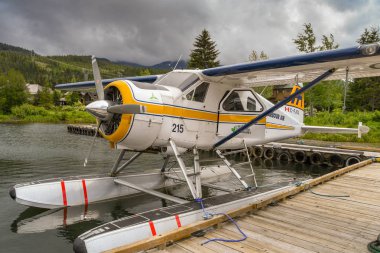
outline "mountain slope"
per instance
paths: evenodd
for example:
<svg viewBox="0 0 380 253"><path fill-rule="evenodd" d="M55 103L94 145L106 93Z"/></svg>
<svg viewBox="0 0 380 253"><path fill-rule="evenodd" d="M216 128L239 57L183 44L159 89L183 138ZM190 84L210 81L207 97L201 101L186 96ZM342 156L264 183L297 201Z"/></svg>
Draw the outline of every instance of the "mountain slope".
<svg viewBox="0 0 380 253"><path fill-rule="evenodd" d="M0 71L7 72L11 69L16 69L22 73L28 83L37 83L42 85L51 87L58 83L75 82L87 80L93 80L91 62L91 56L79 56L75 55L57 56L43 56L36 54L32 51L18 47L1 43L0 44ZM167 70L148 68L141 66L129 66L118 63L116 63L104 58L98 58L99 67L103 78L110 78L132 76L137 76L146 73L147 68L150 74L159 74L167 72Z"/></svg>

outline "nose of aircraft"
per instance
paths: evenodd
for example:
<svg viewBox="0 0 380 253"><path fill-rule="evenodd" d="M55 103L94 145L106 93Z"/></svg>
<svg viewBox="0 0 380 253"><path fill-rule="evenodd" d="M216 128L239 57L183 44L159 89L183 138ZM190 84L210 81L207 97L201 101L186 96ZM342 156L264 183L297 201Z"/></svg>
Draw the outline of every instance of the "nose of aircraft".
<svg viewBox="0 0 380 253"><path fill-rule="evenodd" d="M112 116L112 114L108 112L108 108L113 104L111 101L103 100L98 100L91 103L86 106L86 111L88 112L98 119L102 121L108 121Z"/></svg>

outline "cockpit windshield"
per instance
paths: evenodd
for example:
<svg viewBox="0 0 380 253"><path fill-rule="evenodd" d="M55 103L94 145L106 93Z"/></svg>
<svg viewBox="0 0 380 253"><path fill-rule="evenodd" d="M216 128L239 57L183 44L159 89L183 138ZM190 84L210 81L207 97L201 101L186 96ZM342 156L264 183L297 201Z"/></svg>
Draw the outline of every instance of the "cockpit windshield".
<svg viewBox="0 0 380 253"><path fill-rule="evenodd" d="M165 75L155 82L155 84L158 84L166 86L170 86L178 88L184 91L190 87L194 84L199 80L199 78L196 74L189 72L171 72Z"/></svg>

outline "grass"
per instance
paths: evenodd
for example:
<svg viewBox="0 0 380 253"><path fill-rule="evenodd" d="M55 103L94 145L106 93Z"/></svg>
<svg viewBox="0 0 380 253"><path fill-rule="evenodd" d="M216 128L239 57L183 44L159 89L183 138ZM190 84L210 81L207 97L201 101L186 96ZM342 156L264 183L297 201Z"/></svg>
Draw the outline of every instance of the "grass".
<svg viewBox="0 0 380 253"><path fill-rule="evenodd" d="M52 107L48 109L39 106L35 106L28 104L23 105L12 108L12 114L2 115L0 113L0 123L95 123L95 119L88 113L84 111L84 106L62 106Z"/></svg>
<svg viewBox="0 0 380 253"><path fill-rule="evenodd" d="M343 142L352 142L375 143L380 143L380 111L368 112L350 112L344 113L335 111L337 112L318 112L315 116L311 117L305 117L305 125L326 126L344 127L353 128L357 128L358 122L362 122L362 123L370 128L369 134L364 134L360 140L356 135L350 134L323 134L309 133L303 136L304 139L309 139L326 141Z"/></svg>

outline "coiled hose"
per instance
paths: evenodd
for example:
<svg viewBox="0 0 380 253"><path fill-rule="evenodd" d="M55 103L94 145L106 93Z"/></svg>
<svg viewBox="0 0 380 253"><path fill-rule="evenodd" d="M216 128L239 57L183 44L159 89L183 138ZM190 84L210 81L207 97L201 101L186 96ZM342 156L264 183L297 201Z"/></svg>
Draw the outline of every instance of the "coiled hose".
<svg viewBox="0 0 380 253"><path fill-rule="evenodd" d="M367 247L370 252L375 253L380 253L380 233L377 239L378 240L373 241L369 243L368 243Z"/></svg>

